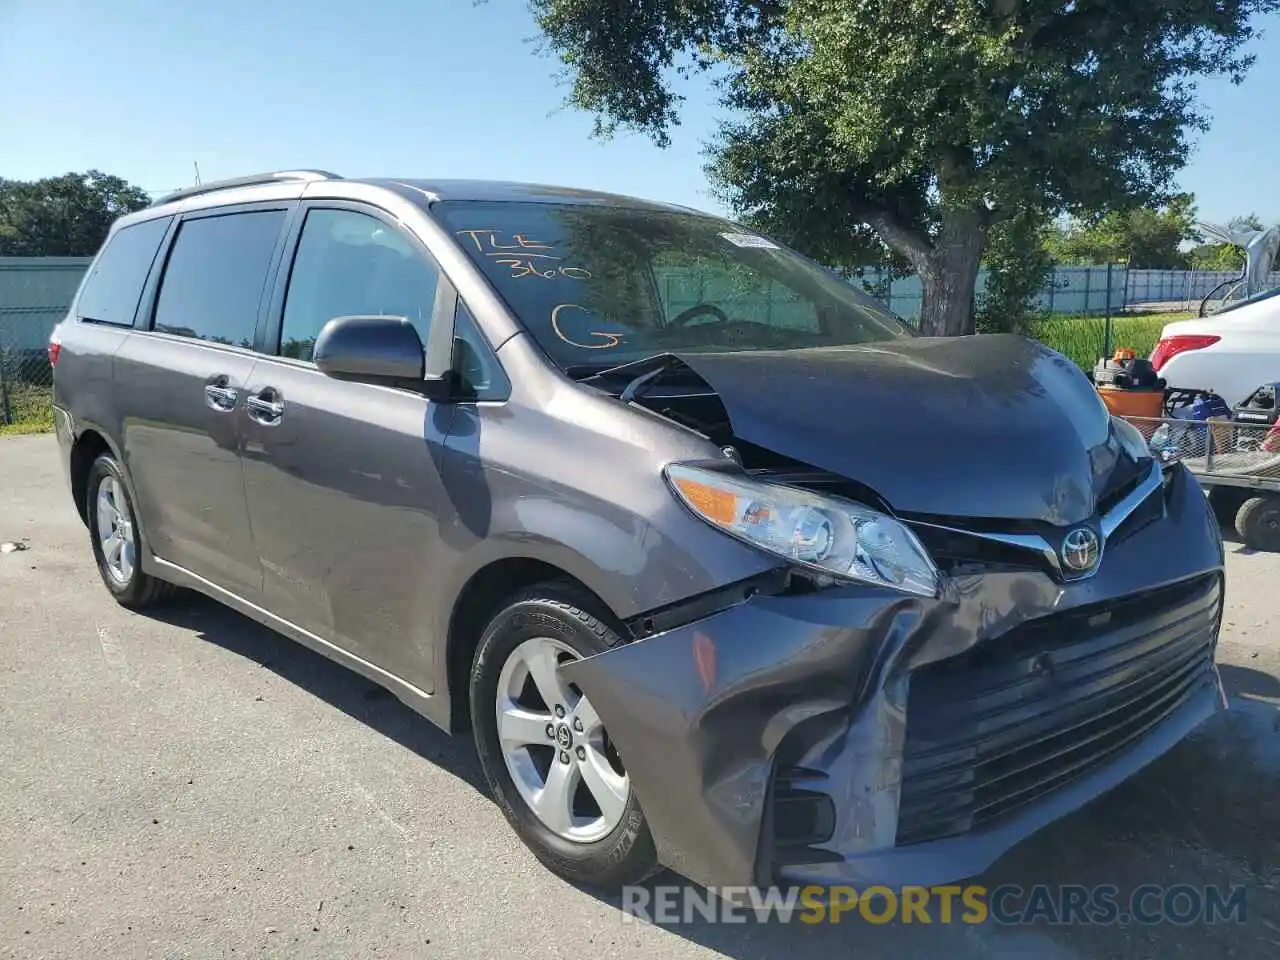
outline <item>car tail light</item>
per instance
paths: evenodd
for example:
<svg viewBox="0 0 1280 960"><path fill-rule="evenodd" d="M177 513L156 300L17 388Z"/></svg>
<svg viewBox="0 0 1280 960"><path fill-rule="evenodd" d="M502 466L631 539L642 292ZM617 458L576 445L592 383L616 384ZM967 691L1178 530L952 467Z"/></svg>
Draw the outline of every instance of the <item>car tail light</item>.
<svg viewBox="0 0 1280 960"><path fill-rule="evenodd" d="M48 345L48 356L51 366L56 366L60 355L61 343L56 332L51 335Z"/></svg>
<svg viewBox="0 0 1280 960"><path fill-rule="evenodd" d="M1157 371L1170 359L1181 352L1202 349L1218 342L1221 338L1215 335L1179 335L1160 339L1149 358L1153 368Z"/></svg>

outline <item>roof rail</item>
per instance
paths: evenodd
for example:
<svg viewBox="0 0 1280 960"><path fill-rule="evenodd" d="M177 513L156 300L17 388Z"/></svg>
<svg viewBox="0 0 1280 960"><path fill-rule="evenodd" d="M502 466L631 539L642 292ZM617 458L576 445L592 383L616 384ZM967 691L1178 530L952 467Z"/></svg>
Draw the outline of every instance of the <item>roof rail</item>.
<svg viewBox="0 0 1280 960"><path fill-rule="evenodd" d="M174 191L154 201L151 206L158 206L179 200L232 188L280 182L299 181L306 182L343 179L338 175L330 172L318 170L287 170L250 175L210 182Z"/></svg>

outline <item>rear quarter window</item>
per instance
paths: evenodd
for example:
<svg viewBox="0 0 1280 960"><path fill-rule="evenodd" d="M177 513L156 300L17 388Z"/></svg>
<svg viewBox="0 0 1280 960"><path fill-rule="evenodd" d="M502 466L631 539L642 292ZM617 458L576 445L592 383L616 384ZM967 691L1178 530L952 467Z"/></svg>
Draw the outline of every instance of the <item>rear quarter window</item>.
<svg viewBox="0 0 1280 960"><path fill-rule="evenodd" d="M76 314L81 320L124 326L132 326L147 277L172 218L164 217L125 226L112 234L95 262L84 284L77 303Z"/></svg>

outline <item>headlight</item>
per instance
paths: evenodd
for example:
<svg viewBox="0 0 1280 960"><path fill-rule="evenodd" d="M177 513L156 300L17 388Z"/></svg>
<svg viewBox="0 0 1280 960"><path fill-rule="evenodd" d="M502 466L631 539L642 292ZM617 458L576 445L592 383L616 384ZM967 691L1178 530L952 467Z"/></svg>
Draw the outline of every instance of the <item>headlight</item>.
<svg viewBox="0 0 1280 960"><path fill-rule="evenodd" d="M700 518L719 529L754 546L794 562L841 578L888 587L924 597L937 595L938 572L917 537L896 519L853 502L822 496L800 489L684 464L670 464L664 473L678 498Z"/></svg>

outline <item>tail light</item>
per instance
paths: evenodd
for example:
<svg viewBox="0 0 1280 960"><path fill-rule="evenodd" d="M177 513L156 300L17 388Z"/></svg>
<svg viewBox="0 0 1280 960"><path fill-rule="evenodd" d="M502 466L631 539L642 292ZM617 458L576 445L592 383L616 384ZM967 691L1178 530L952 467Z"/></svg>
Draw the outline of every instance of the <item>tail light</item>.
<svg viewBox="0 0 1280 960"><path fill-rule="evenodd" d="M58 335L55 331L51 336L48 345L48 358L51 366L56 366L60 355L61 343Z"/></svg>
<svg viewBox="0 0 1280 960"><path fill-rule="evenodd" d="M1179 335L1170 337L1162 338L1157 344L1149 358L1153 368L1157 371L1174 356L1180 353L1188 351L1202 349L1217 343L1221 338L1214 335Z"/></svg>

